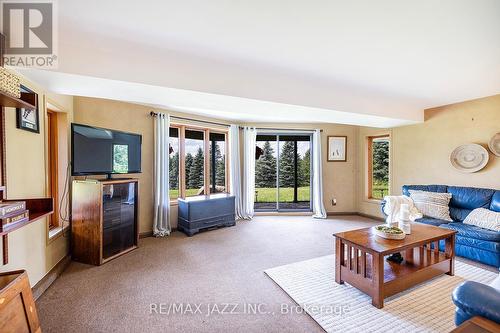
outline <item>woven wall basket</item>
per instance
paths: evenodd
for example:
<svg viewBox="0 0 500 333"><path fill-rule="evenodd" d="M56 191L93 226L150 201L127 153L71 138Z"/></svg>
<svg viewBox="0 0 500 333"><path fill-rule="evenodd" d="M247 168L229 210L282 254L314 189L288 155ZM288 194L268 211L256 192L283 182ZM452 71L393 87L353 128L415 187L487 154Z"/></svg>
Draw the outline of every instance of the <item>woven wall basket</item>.
<svg viewBox="0 0 500 333"><path fill-rule="evenodd" d="M476 144L466 144L458 147L454 149L450 156L450 160L453 167L462 172L469 173L476 172L484 168L487 164L489 159L489 155L487 150L480 145Z"/></svg>

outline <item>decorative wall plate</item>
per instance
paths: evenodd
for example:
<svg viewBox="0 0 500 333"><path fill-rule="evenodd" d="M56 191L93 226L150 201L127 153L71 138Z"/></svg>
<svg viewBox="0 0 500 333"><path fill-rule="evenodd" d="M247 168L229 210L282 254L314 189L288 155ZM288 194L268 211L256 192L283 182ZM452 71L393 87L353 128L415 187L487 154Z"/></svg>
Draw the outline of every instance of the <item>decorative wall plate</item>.
<svg viewBox="0 0 500 333"><path fill-rule="evenodd" d="M462 172L469 173L476 172L484 168L487 164L489 159L489 155L487 150L480 145L476 144L466 144L460 146L453 150L450 156L450 160L453 167Z"/></svg>
<svg viewBox="0 0 500 333"><path fill-rule="evenodd" d="M500 132L498 133L496 133L491 139L488 144L488 146L492 153L497 156L500 157Z"/></svg>

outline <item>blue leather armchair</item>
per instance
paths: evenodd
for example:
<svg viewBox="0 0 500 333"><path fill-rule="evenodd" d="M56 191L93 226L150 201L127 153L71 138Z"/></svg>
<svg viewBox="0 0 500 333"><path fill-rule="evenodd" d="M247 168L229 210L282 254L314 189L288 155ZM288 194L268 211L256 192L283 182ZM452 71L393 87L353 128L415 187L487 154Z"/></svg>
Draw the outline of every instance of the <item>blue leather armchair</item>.
<svg viewBox="0 0 500 333"><path fill-rule="evenodd" d="M461 284L453 291L452 298L456 306L455 319L455 324L458 326L463 322L475 316L480 316L500 324L500 290L488 285L483 284L471 281L466 281ZM500 284L500 276L496 279L499 280L496 284Z"/></svg>
<svg viewBox="0 0 500 333"><path fill-rule="evenodd" d="M443 185L403 185L402 189L403 195L409 195L409 190L419 190L443 193L451 193L452 197L449 204L450 210L450 215L453 221L447 221L426 217L415 220L418 222L436 226L457 231L456 237L455 252L457 255L492 266L500 267L500 232L490 230L463 223L468 214L475 208L485 208L496 212L500 212L500 190L480 188L451 186ZM440 242L439 246L441 250L444 250L444 242ZM382 212L385 203L382 201Z"/></svg>

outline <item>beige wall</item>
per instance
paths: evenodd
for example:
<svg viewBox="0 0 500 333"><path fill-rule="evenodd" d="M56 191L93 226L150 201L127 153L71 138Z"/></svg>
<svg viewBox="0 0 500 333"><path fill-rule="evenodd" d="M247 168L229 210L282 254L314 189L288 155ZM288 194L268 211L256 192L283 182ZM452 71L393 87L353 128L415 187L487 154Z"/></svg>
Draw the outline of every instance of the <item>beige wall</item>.
<svg viewBox="0 0 500 333"><path fill-rule="evenodd" d="M6 108L5 113L6 149L7 199L48 197L47 176L47 164L46 111L45 104L48 99L55 105L59 105L60 111L67 113L67 118L71 122L73 109L72 97L62 96L51 94L47 96L43 89L23 79L21 83L38 93L39 100L40 134L28 132L16 128L16 113L14 108ZM21 269L27 269L30 282L33 286L55 265L68 253L68 239L61 236L51 240L48 239L47 218L43 218L9 234L9 264L0 267L0 272Z"/></svg>
<svg viewBox="0 0 500 333"><path fill-rule="evenodd" d="M478 99L431 109L425 111L425 122L421 124L394 128L389 130L384 130L369 128L360 128L358 142L358 210L363 213L380 216L378 202L366 200L366 136L387 133L391 134L391 193L400 195L402 184L442 184L494 188L500 189L500 158L490 153L490 159L488 165L481 171L470 174L461 173L453 168L450 163L449 157L454 148L464 143L475 143L480 144L487 148L487 143L494 134L500 131L500 94L490 97Z"/></svg>

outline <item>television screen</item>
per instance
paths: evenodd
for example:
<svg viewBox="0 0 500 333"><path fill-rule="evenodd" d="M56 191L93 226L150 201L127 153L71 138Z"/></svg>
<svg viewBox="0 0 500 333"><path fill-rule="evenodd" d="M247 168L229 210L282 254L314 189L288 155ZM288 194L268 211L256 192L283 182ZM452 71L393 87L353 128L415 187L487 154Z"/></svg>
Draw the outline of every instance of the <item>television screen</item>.
<svg viewBox="0 0 500 333"><path fill-rule="evenodd" d="M129 133L77 124L72 124L72 176L82 175L105 174L141 173L141 150L142 136L137 134Z"/></svg>

